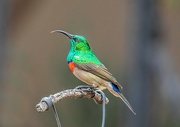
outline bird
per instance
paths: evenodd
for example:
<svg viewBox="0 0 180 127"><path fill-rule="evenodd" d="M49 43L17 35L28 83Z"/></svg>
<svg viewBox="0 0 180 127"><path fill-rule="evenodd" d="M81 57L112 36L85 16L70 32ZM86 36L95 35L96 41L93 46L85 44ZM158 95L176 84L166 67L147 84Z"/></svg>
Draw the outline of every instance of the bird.
<svg viewBox="0 0 180 127"><path fill-rule="evenodd" d="M67 58L68 65L73 74L80 80L84 82L89 85L91 85L97 89L104 90L104 89L108 89L113 95L122 99L122 100L135 115L136 115L136 113L128 101L122 93L123 92L121 92L123 88L104 65L102 64L94 54L91 48L88 43L86 38L80 35L74 35L69 33L62 30L53 30L55 31L51 31L51 33L57 32L65 35L69 38L71 47L68 55Z"/></svg>

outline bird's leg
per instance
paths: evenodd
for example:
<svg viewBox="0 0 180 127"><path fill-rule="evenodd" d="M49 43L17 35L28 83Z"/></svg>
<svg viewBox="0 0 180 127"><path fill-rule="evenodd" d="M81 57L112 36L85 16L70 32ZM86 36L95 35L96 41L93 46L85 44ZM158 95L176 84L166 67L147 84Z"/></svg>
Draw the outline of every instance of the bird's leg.
<svg viewBox="0 0 180 127"><path fill-rule="evenodd" d="M74 88L77 89L89 89L94 90L96 88L94 86L86 85L81 85Z"/></svg>
<svg viewBox="0 0 180 127"><path fill-rule="evenodd" d="M95 91L95 87L94 86L84 85L80 85L82 86L78 86L74 89L79 89L83 94L86 90L86 92L90 92L94 94L91 95L94 95L90 97L92 98L95 96L94 89ZM83 96L82 95L82 97L83 97Z"/></svg>

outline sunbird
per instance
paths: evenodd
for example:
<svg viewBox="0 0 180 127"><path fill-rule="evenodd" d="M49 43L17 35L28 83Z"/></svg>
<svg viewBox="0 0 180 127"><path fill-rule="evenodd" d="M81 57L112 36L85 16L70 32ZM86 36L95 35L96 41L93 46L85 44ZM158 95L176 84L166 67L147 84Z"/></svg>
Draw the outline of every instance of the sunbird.
<svg viewBox="0 0 180 127"><path fill-rule="evenodd" d="M118 82L108 70L98 59L94 54L87 41L85 37L78 35L73 35L67 32L60 30L55 30L50 33L57 32L61 33L65 35L70 39L71 47L68 55L67 58L68 65L73 74L79 79L89 85L91 85L98 89L103 90L107 88L113 95L122 99L123 101L129 108L134 114L136 114L132 107L121 91L123 87L118 83Z"/></svg>

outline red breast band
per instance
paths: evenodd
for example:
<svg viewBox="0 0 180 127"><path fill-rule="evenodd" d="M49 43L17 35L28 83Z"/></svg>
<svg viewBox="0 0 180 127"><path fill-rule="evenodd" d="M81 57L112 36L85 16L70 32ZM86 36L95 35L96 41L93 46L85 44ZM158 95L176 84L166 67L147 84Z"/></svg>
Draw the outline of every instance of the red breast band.
<svg viewBox="0 0 180 127"><path fill-rule="evenodd" d="M76 67L74 63L73 62L69 62L68 66L69 66L70 69L73 73L73 69Z"/></svg>

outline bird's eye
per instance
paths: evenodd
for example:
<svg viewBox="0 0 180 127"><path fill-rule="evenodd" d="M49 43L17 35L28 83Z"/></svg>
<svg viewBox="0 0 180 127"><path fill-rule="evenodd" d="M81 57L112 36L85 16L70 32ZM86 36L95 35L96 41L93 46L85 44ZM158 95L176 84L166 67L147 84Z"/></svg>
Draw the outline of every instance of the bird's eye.
<svg viewBox="0 0 180 127"><path fill-rule="evenodd" d="M79 39L75 40L78 42L81 42L81 40Z"/></svg>
<svg viewBox="0 0 180 127"><path fill-rule="evenodd" d="M77 39L75 38L72 39L76 42Z"/></svg>
<svg viewBox="0 0 180 127"><path fill-rule="evenodd" d="M76 42L81 42L81 40L76 38L74 38L72 39Z"/></svg>

